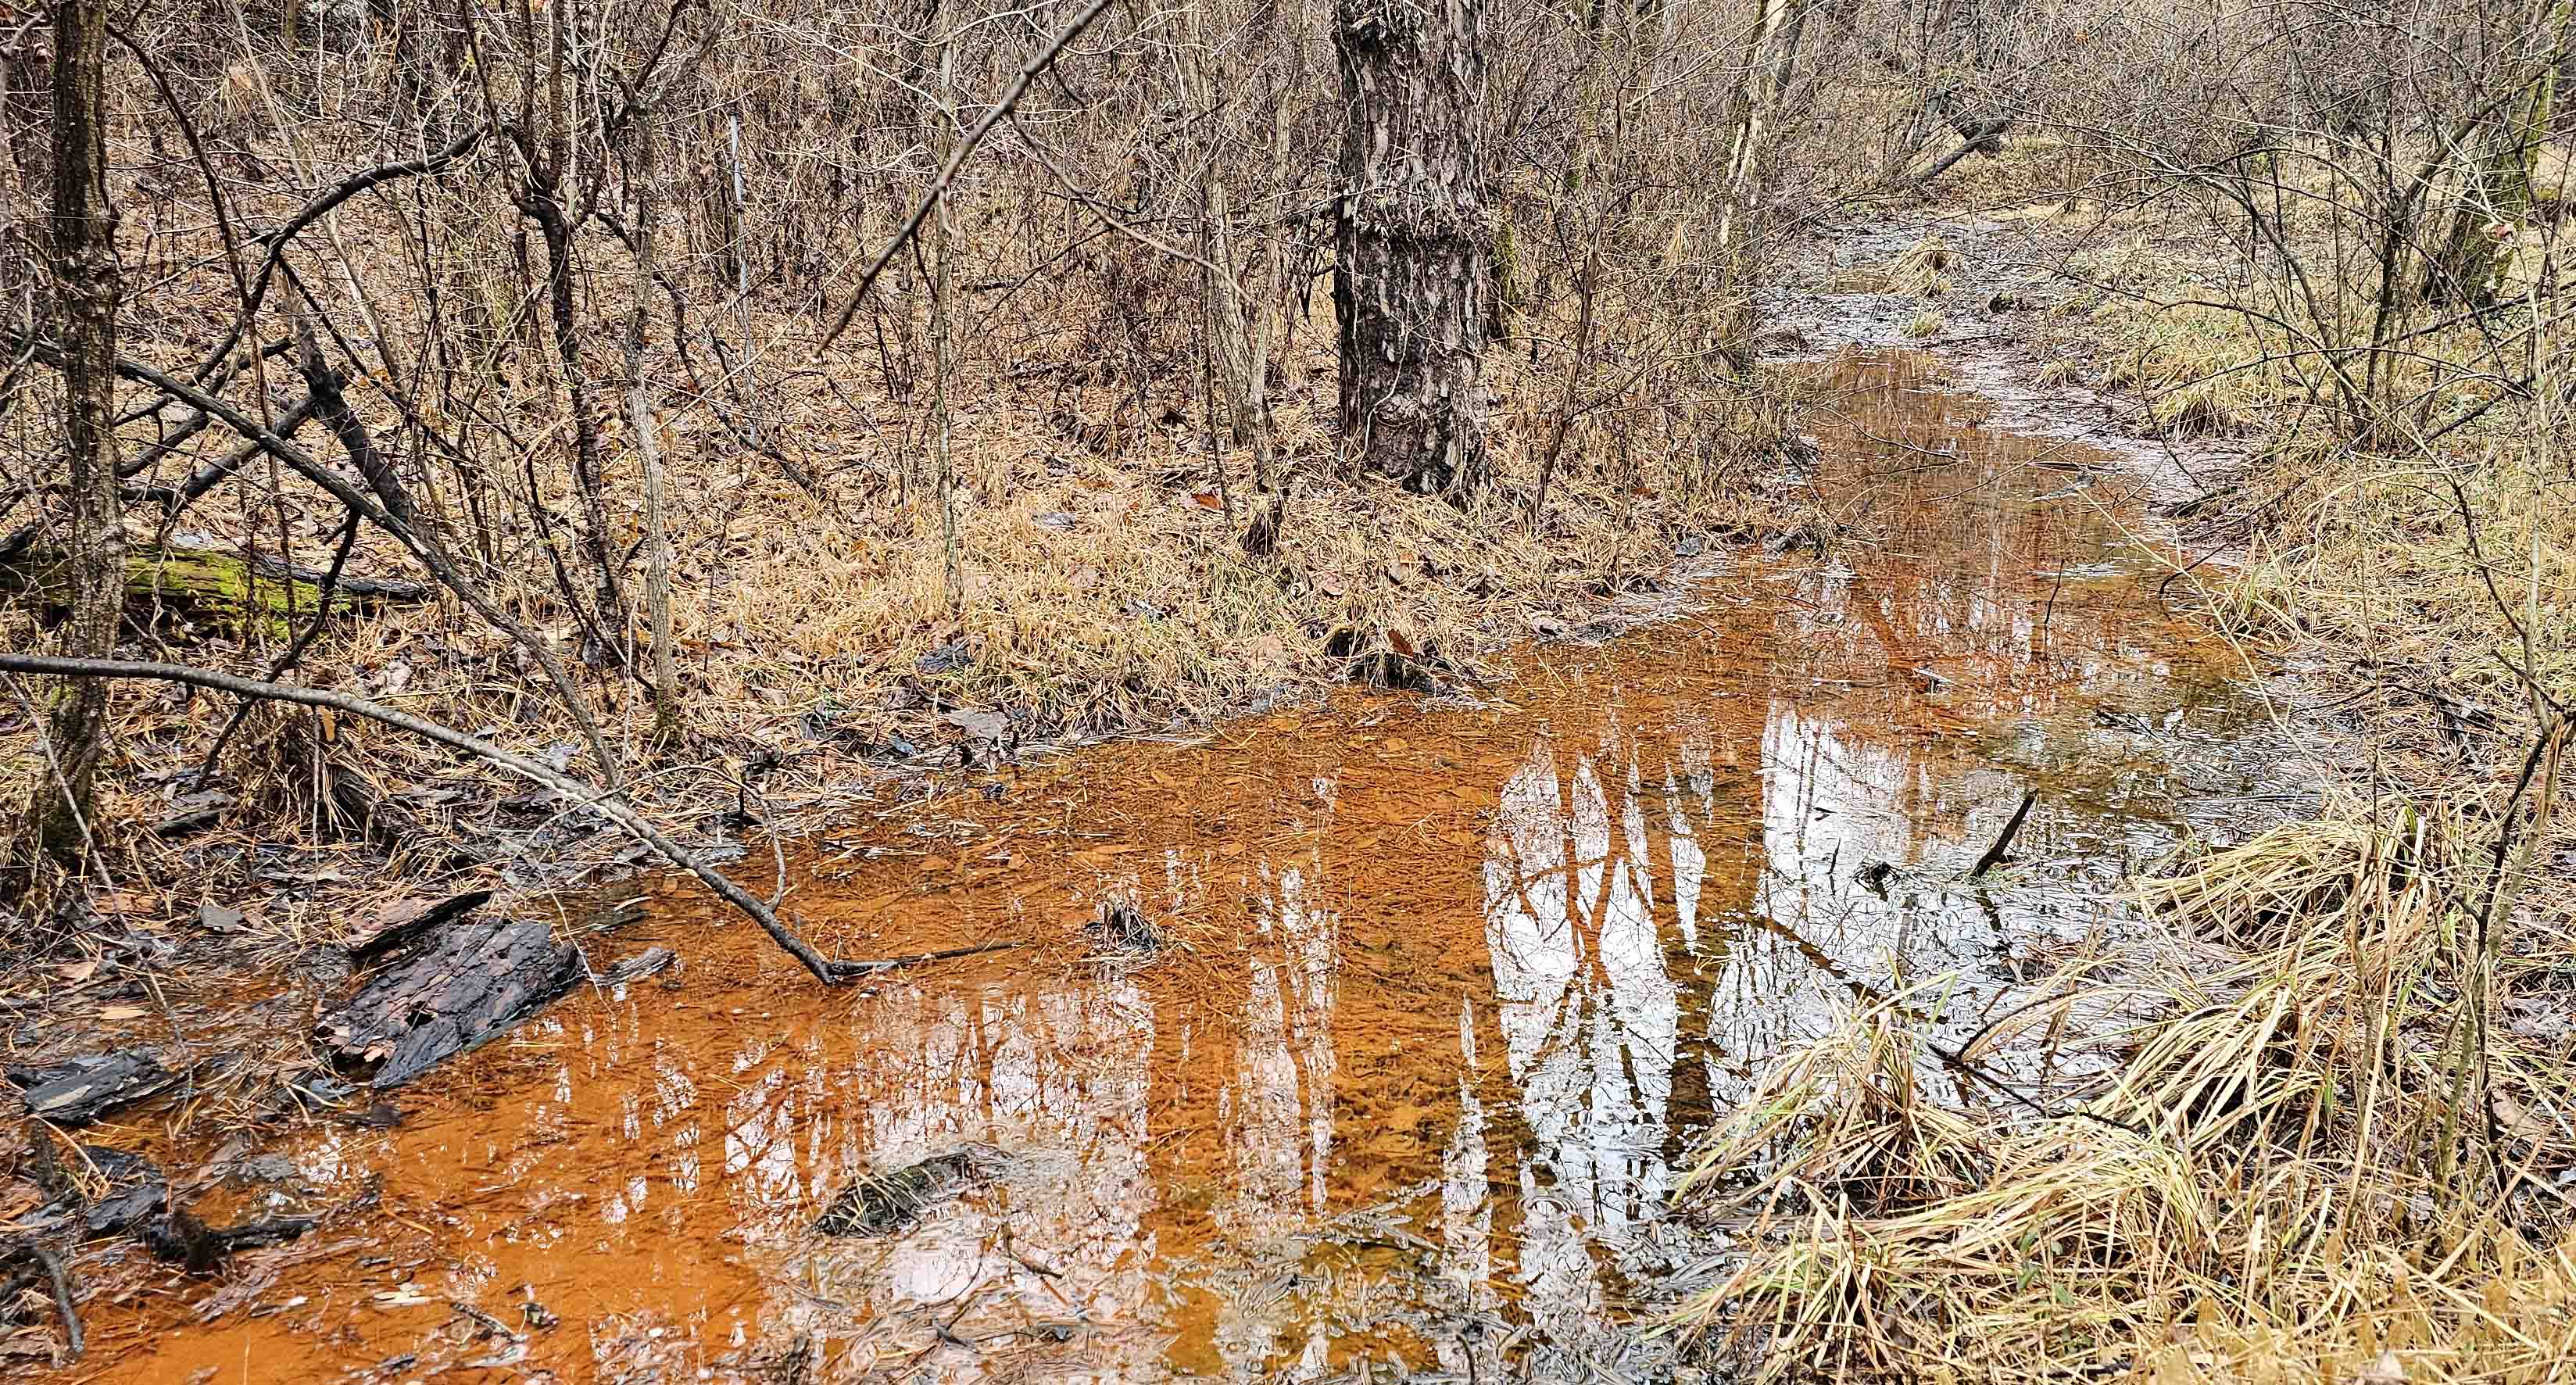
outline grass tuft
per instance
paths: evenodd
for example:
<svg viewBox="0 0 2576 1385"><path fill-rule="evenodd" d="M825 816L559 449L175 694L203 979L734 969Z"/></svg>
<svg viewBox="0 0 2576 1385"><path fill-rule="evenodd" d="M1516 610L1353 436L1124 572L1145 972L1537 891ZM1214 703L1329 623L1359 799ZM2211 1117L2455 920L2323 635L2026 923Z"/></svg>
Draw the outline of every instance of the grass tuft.
<svg viewBox="0 0 2576 1385"><path fill-rule="evenodd" d="M2127 1373L2163 1380L2355 1380L2391 1352L2409 1380L2537 1379L2576 1342L2576 1268L2565 1252L2566 1202L2529 1170L2562 1168L2576 1152L2564 1115L2564 1047L2507 1031L2494 962L2458 903L2473 875L2454 813L2400 811L2378 829L2350 816L2282 828L2146 887L2146 897L2184 936L2091 963L1968 1046L1958 1059L2017 1072L2098 1072L2088 1083L2040 1081L2050 1112L1934 1100L1902 996L1863 1006L1782 1066L1714 1137L1690 1178L1711 1214L1743 1217L1748 1254L1731 1277L1681 1307L1674 1326L1754 1378L2039 1381Z"/></svg>

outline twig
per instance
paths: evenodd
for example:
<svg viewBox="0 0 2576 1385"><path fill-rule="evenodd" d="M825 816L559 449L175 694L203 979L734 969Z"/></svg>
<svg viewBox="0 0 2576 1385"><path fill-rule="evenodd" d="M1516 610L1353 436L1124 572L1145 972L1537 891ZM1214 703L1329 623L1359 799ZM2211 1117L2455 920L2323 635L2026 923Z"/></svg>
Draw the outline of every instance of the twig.
<svg viewBox="0 0 2576 1385"><path fill-rule="evenodd" d="M478 124L450 145L419 159L382 165L355 173L308 203L277 229L250 237L249 244L269 247L258 275L247 292L244 315L218 347L208 354L200 379L220 365L248 331L283 259L287 244L311 224L351 198L378 185L399 178L435 174L465 156L479 143L489 127Z"/></svg>
<svg viewBox="0 0 2576 1385"><path fill-rule="evenodd" d="M885 959L834 962L834 966L842 970L842 980L929 962L947 960L1018 948L1026 944L1016 940L1000 940L976 945L911 954Z"/></svg>
<svg viewBox="0 0 2576 1385"><path fill-rule="evenodd" d="M2576 715L2562 714L2542 728L2535 737L2502 813L2482 902L2477 908L2475 916L2482 940L2491 925L2515 835L2515 823L2521 802L2544 758L2576 719ZM2535 816L2547 809L2545 801L2535 809Z"/></svg>
<svg viewBox="0 0 2576 1385"><path fill-rule="evenodd" d="M2023 824L2035 800L2035 791L2026 791L2019 804L1998 836L1978 861L1968 877L1972 881L1981 879L1994 866L2002 860Z"/></svg>
<svg viewBox="0 0 2576 1385"><path fill-rule="evenodd" d="M57 1250L33 1238L0 1249L0 1259L12 1258L21 1254L35 1261L44 1271L49 1279L55 1305L66 1334L67 1359L76 1360L85 1352L85 1335L76 1311L74 1291L70 1271Z"/></svg>
<svg viewBox="0 0 2576 1385"><path fill-rule="evenodd" d="M328 626L334 595L360 526L360 517L352 511L345 517L330 566L317 585L317 605L312 621L269 667L264 681L274 682L298 663L308 646ZM253 702L246 698L239 703L202 762L197 775L200 783L210 781L226 748L247 719Z"/></svg>

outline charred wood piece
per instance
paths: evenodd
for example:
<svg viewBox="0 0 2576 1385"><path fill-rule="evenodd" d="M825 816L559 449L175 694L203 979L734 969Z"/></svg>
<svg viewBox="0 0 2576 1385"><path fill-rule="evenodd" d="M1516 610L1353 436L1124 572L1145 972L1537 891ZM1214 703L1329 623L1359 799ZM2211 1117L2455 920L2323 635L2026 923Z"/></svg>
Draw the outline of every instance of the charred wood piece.
<svg viewBox="0 0 2576 1385"><path fill-rule="evenodd" d="M74 1057L53 1065L6 1068L7 1079L20 1086L29 1116L61 1125L84 1125L115 1109L151 1097L177 1082L183 1074L165 1067L153 1050L139 1048Z"/></svg>
<svg viewBox="0 0 2576 1385"><path fill-rule="evenodd" d="M585 974L577 949L556 937L551 925L541 920L471 920L419 934L405 954L368 979L347 1005L324 1021L320 1035L344 1071L368 1073L371 1086L381 1091L409 1083L438 1064L503 1035L578 983Z"/></svg>

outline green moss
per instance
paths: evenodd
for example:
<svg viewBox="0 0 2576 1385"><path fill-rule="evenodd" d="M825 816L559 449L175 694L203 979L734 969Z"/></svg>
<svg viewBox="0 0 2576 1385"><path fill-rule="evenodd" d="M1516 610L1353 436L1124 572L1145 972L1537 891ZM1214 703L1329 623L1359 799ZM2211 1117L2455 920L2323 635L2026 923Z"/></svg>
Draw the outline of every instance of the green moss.
<svg viewBox="0 0 2576 1385"><path fill-rule="evenodd" d="M239 556L209 552L143 549L129 552L124 563L129 606L146 618L155 605L236 635L258 633L279 639L291 637L293 623L309 618L320 600L316 584L256 574ZM74 597L70 565L55 551L34 549L0 568L0 590L18 601L46 608L67 608Z"/></svg>

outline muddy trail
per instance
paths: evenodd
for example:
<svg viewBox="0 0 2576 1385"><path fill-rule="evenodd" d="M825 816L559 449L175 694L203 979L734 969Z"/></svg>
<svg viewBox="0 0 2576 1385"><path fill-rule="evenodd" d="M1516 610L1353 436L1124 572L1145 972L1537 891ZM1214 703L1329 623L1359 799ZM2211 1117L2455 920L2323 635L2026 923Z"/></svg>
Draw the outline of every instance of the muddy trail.
<svg viewBox="0 0 2576 1385"><path fill-rule="evenodd" d="M312 1232L188 1278L131 1242L96 1242L82 1260L90 1353L66 1378L137 1381L359 1379L762 1380L1668 1380L1691 1374L1649 1329L1656 1304L1723 1271L1725 1238L1669 1211L1695 1139L1768 1061L1858 995L1949 972L1922 1021L1955 1042L2066 958L2134 926L2121 880L2186 837L2234 841L2301 807L2300 775L2233 651L2166 612L2156 534L2162 460L2088 440L2072 414L1911 351L1845 348L1811 366L1830 387L1814 483L1844 519L1819 553L1709 557L1669 610L1608 642L1523 650L1515 679L1473 700L1353 694L1183 740L1098 746L790 849L791 906L828 950L855 957L1019 943L828 993L684 882L646 883L646 918L614 935L615 953L668 945L682 961L655 977L578 991L505 1039L429 1073L368 1120L339 1120L245 1151L197 1195L209 1223L309 1214ZM1964 878L2028 798L2010 859L1977 882ZM149 1116L90 1137L149 1149Z"/></svg>

